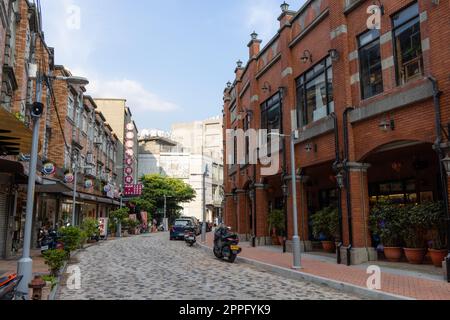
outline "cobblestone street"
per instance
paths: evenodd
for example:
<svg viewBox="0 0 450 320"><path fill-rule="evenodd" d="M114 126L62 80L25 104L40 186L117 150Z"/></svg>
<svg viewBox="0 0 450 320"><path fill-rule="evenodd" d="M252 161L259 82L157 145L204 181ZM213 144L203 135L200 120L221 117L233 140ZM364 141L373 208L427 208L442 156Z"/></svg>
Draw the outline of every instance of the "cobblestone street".
<svg viewBox="0 0 450 320"><path fill-rule="evenodd" d="M77 255L78 265L81 270L81 290L69 290L63 283L58 299L63 300L177 300L181 299L192 300L253 300L258 299L281 300L303 300L358 299L356 297L338 292L332 289L305 282L295 281L262 271L252 266L238 262L231 264L219 260L197 247L187 247L183 241L169 241L168 234L159 233L110 241L91 247Z"/></svg>

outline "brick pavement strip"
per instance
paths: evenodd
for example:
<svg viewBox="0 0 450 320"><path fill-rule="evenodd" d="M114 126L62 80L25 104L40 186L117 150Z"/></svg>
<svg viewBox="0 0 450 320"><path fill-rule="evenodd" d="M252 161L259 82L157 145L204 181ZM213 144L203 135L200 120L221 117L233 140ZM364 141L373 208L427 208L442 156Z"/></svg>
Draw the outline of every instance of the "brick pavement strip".
<svg viewBox="0 0 450 320"><path fill-rule="evenodd" d="M58 296L59 300L267 300L355 300L361 297L343 293L325 286L316 285L306 281L297 281L267 272L260 268L243 263L230 264L215 258L212 253L208 253L196 247L187 247L184 242L169 241L167 233L161 233L120 239L89 248L77 256L81 273L81 289L72 291L63 283Z"/></svg>
<svg viewBox="0 0 450 320"><path fill-rule="evenodd" d="M450 284L444 281L439 281L417 278L417 277L401 275L385 272L382 271L381 285L382 289L381 294L385 293L392 296L393 299L405 297L409 299L428 300L450 300ZM302 262L303 268L301 272L307 276L311 276L324 280L328 279L331 285L336 285L331 283L336 281L354 287L365 288L367 280L369 276L366 271L353 266L349 267L344 265L333 264L312 259L303 258ZM273 252L259 248L244 248L240 256L251 260L250 262L259 262L286 269L290 269L292 262L292 253L283 254L278 252ZM212 235L208 234L207 245L212 247ZM389 297L380 295L380 298L389 299ZM370 295L376 298L376 291Z"/></svg>

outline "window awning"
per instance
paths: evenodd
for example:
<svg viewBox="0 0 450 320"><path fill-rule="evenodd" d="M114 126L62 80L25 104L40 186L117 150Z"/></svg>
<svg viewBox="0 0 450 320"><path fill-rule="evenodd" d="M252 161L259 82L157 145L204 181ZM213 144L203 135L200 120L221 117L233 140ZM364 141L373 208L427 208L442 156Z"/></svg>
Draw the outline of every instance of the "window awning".
<svg viewBox="0 0 450 320"><path fill-rule="evenodd" d="M68 192L72 191L72 188L71 188L64 183L62 181L48 178L43 178L43 180L42 185L36 186L36 192L41 193L61 193Z"/></svg>
<svg viewBox="0 0 450 320"><path fill-rule="evenodd" d="M28 128L12 114L2 107L0 107L0 155L15 155L24 154L28 155L31 153L32 137L32 131Z"/></svg>

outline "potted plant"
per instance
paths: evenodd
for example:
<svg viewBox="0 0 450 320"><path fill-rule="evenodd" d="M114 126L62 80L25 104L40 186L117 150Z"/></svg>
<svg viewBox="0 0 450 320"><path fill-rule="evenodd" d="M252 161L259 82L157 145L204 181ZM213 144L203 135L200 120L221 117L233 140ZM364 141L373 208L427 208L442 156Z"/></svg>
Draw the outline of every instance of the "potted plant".
<svg viewBox="0 0 450 320"><path fill-rule="evenodd" d="M423 204L418 204L420 205L406 206L403 212L405 216L403 222L403 232L402 232L406 247L404 251L409 263L414 264L422 264L425 258L427 251L425 247L425 235L429 219L428 215L427 206Z"/></svg>
<svg viewBox="0 0 450 320"><path fill-rule="evenodd" d="M331 253L335 252L335 241L338 236L339 225L338 210L335 206L331 206L323 209L315 213L312 217L312 224L313 234L315 238L322 240L322 244L324 251Z"/></svg>
<svg viewBox="0 0 450 320"><path fill-rule="evenodd" d="M285 215L283 210L276 209L276 210L271 211L269 214L268 220L269 226L269 231L272 237L272 240L273 244L277 245L281 245L283 242L283 238L285 235Z"/></svg>
<svg viewBox="0 0 450 320"><path fill-rule="evenodd" d="M88 218L83 220L81 228L83 232L85 232L86 237L88 243L93 243L96 241L93 239L98 239L100 236L100 232L97 219L92 218Z"/></svg>
<svg viewBox="0 0 450 320"><path fill-rule="evenodd" d="M54 250L49 250L43 253L44 260L45 262L49 267L49 272L50 270L52 276L57 277L66 260L68 259L68 254L66 251L58 249L52 249Z"/></svg>
<svg viewBox="0 0 450 320"><path fill-rule="evenodd" d="M405 208L387 201L381 201L372 208L369 220L370 228L372 234L379 237L384 248L384 254L387 260L391 262L400 262L403 254L402 244L403 240L401 234L403 230L403 226L402 222L405 215L403 212Z"/></svg>
<svg viewBox="0 0 450 320"><path fill-rule="evenodd" d="M430 255L432 261L434 266L438 267L442 267L442 263L448 255L446 229L446 220L444 207L441 202L430 202L423 204L424 208L428 213L428 226L430 230L431 238L431 248L429 249Z"/></svg>

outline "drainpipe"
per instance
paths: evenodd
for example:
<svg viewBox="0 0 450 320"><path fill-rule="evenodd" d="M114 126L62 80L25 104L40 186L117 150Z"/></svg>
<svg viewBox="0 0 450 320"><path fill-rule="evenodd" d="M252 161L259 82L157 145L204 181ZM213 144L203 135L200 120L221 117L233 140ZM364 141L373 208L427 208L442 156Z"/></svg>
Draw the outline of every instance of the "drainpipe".
<svg viewBox="0 0 450 320"><path fill-rule="evenodd" d="M342 264L341 250L343 243L343 225L342 216L343 218L342 209L342 196L341 187L337 185L338 197L338 205L339 227L339 232L340 240L337 250L337 264ZM333 169L337 174L339 171L338 167L341 163L340 153L339 132L337 115L333 112L331 115L334 121L335 145L335 162L333 165Z"/></svg>
<svg viewBox="0 0 450 320"><path fill-rule="evenodd" d="M445 156L445 154L442 149L441 146L443 139L442 135L441 114L440 100L441 92L439 89L437 81L434 77L430 76L428 78L433 86L433 93L435 113L435 122L437 139L434 148L438 155L438 165L440 169L441 186L442 190L442 195L445 207L447 214L447 241L449 254L446 259L447 273L447 280L450 284L450 215L448 195L447 173L444 170L442 162Z"/></svg>
<svg viewBox="0 0 450 320"><path fill-rule="evenodd" d="M348 167L349 157L349 145L348 122L348 116L349 112L353 111L355 107L348 107L344 112L343 118L343 122L344 128L343 127L344 135L344 148L345 158L343 162L344 168L346 172L346 189L347 219L348 227L349 245L347 249L347 266L351 266L351 252L353 241L352 211L351 196L351 190L350 171Z"/></svg>

